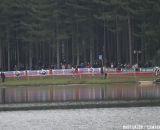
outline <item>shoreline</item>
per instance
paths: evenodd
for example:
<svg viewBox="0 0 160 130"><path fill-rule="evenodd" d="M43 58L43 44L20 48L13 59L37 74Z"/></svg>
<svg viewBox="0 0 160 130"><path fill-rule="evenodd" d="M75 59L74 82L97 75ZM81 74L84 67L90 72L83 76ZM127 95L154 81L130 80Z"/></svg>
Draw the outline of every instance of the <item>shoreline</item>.
<svg viewBox="0 0 160 130"><path fill-rule="evenodd" d="M101 78L89 77L78 79L74 79L70 77L66 78L46 78L30 79L12 79L8 80L4 83L0 83L0 88L3 87L16 87L27 86L25 87L34 86L41 86L58 85L68 85L81 84L79 85L88 84L108 84L125 83L130 84L139 83L139 81L151 81L155 80L155 77L141 77L137 78L131 77L127 77L111 78L106 78L108 79Z"/></svg>
<svg viewBox="0 0 160 130"><path fill-rule="evenodd" d="M96 85L106 85L106 83L95 83L97 84L93 83L75 83L77 84L73 83L69 83L71 84L52 84L38 85L40 84L34 85L20 85L8 86L4 85L6 86L0 86L0 89L5 88L18 88L27 87L25 88L34 87L42 87L49 86L47 87L51 86L53 87L56 86L72 86L79 85L84 86L91 85L95 86ZM125 85L126 84L130 85L135 84L140 85L140 83L138 82L113 82L111 83L107 83L107 85L123 84Z"/></svg>
<svg viewBox="0 0 160 130"><path fill-rule="evenodd" d="M151 106L149 107L156 106L160 106L160 99L156 99L154 100L124 100L106 101L90 101L72 102L56 102L48 103L50 102L44 103L24 103L6 104L0 104L0 111L16 111L33 110L38 110L61 109L80 109L97 108L111 108L118 107L116 108L125 107L142 107Z"/></svg>

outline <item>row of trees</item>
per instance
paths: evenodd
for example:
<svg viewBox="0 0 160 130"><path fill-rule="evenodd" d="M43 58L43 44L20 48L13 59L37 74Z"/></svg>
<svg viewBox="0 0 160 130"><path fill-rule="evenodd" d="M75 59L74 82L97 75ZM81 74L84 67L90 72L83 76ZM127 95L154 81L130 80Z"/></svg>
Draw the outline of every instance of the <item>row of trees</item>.
<svg viewBox="0 0 160 130"><path fill-rule="evenodd" d="M16 66L25 66L31 69L34 66L43 66L41 65L49 66L56 64L59 69L60 63L65 62L78 65L83 62L89 62L92 64L98 60L98 55L103 55L103 60L104 64L113 62L116 63L124 63L135 64L139 58L139 63L143 64L151 60L155 64L159 64L160 52L160 0L147 0L143 1L137 0L0 0L0 68L7 70L12 70L16 64Z"/></svg>

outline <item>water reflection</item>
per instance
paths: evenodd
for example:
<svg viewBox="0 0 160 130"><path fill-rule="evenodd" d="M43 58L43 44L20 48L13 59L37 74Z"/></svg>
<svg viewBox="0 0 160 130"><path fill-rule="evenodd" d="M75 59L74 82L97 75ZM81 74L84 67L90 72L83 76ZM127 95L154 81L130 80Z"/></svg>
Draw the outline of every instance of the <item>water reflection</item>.
<svg viewBox="0 0 160 130"><path fill-rule="evenodd" d="M42 102L50 102L69 101L80 101L101 100L124 100L145 99L151 99L149 98L155 99L159 99L160 97L160 86L155 84L151 86L140 86L135 84L131 85L125 84L116 84L112 85L68 85L62 86L64 85L58 86L51 86L31 87L14 87L0 88L0 102L1 104L6 103L21 103Z"/></svg>

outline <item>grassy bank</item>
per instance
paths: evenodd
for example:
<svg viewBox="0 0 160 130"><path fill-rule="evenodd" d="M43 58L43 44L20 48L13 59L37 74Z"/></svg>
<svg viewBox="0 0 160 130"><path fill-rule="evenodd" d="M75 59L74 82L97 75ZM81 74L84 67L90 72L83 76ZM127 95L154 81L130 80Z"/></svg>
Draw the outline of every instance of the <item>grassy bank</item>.
<svg viewBox="0 0 160 130"><path fill-rule="evenodd" d="M75 84L103 84L120 83L135 83L141 80L152 81L156 78L154 77L122 77L115 77L107 79L105 79L101 77L84 77L80 78L66 77L39 77L41 78L37 78L21 79L6 79L5 83L0 82L0 87L15 86L32 86L49 85L58 85Z"/></svg>

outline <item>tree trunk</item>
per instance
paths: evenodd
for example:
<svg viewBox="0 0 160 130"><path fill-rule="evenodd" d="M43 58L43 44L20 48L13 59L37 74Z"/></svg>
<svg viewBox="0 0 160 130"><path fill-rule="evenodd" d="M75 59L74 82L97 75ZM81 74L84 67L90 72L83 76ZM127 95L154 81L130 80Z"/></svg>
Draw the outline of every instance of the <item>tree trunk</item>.
<svg viewBox="0 0 160 130"><path fill-rule="evenodd" d="M57 68L60 68L60 50L58 49L60 49L59 45L60 47L59 43L60 45L59 40L57 40L57 44L56 48L57 46L56 50L57 54L56 53L57 57L56 55L57 61Z"/></svg>
<svg viewBox="0 0 160 130"><path fill-rule="evenodd" d="M75 51L75 47L74 36L72 34L72 49L71 47L72 51L72 64L73 66L75 62L74 57Z"/></svg>
<svg viewBox="0 0 160 130"><path fill-rule="evenodd" d="M45 48L46 45L44 41L40 41L42 42L42 62L43 64L41 65L45 66L46 62L45 60L46 60L45 54L45 50L46 46Z"/></svg>
<svg viewBox="0 0 160 130"><path fill-rule="evenodd" d="M67 38L66 42L66 46L65 57L66 62L69 63L69 40Z"/></svg>
<svg viewBox="0 0 160 130"><path fill-rule="evenodd" d="M132 43L131 30L131 19L129 15L128 16L128 33L129 47L129 63L132 64Z"/></svg>
<svg viewBox="0 0 160 130"><path fill-rule="evenodd" d="M80 53L79 50L80 52L79 43L77 39L77 65L79 65L80 59Z"/></svg>
<svg viewBox="0 0 160 130"><path fill-rule="evenodd" d="M56 57L57 67L59 70L60 66L60 39L59 41L58 36L60 32L59 23L59 19L57 15L56 17L56 21L55 25L56 27L55 32L56 46ZM58 0L56 0L56 5L58 8Z"/></svg>
<svg viewBox="0 0 160 130"><path fill-rule="evenodd" d="M144 25L142 24L141 28L142 34L141 38L142 48L142 63L145 63L146 61L146 44L144 40L145 39L144 36Z"/></svg>
<svg viewBox="0 0 160 130"><path fill-rule="evenodd" d="M29 49L29 67L30 71L32 68L32 60L33 56L32 51L32 46L30 42Z"/></svg>
<svg viewBox="0 0 160 130"><path fill-rule="evenodd" d="M64 62L65 58L65 48L66 50L64 42L66 41L62 40L62 59Z"/></svg>
<svg viewBox="0 0 160 130"><path fill-rule="evenodd" d="M110 52L111 62L116 62L114 60L114 56L115 50L113 50L113 46L114 40L113 39L113 35L114 34L110 33L110 41L111 45L110 43L110 48L111 52L110 50L111 54Z"/></svg>
<svg viewBox="0 0 160 130"><path fill-rule="evenodd" d="M116 39L117 49L116 47L117 53L117 62L120 62L120 54L119 41L119 32L117 30L116 35Z"/></svg>
<svg viewBox="0 0 160 130"><path fill-rule="evenodd" d="M55 51L56 53L55 48L55 42L54 40L52 47L53 45L52 54L52 58L53 56L52 61L52 65L55 65Z"/></svg>
<svg viewBox="0 0 160 130"><path fill-rule="evenodd" d="M98 49L98 47L99 43L98 45L99 41L98 36L96 35L95 38L95 46L93 47L95 47L94 51L95 49L95 54L96 60L97 60L99 52ZM98 31L98 26L96 26L96 31L95 29L96 34L99 32Z"/></svg>
<svg viewBox="0 0 160 130"><path fill-rule="evenodd" d="M36 65L38 65L39 68L39 61L40 57L39 59L40 53L39 54L40 50L39 46L41 46L39 44L38 44L35 49L35 53Z"/></svg>
<svg viewBox="0 0 160 130"><path fill-rule="evenodd" d="M105 64L106 62L106 26L105 28L106 24L104 19L104 23L103 27L104 25L103 29L104 33L103 31L104 34L103 39L104 37L103 42L103 59Z"/></svg>
<svg viewBox="0 0 160 130"><path fill-rule="evenodd" d="M8 40L7 52L8 54L8 71L10 71L10 44Z"/></svg>
<svg viewBox="0 0 160 130"><path fill-rule="evenodd" d="M2 43L0 43L0 69L4 68L2 66Z"/></svg>
<svg viewBox="0 0 160 130"><path fill-rule="evenodd" d="M78 34L78 32L79 28L78 30L79 26L77 22L76 20L76 40L77 50L76 48L77 52L77 65L79 65L80 59L80 48L79 43L80 45Z"/></svg>
<svg viewBox="0 0 160 130"><path fill-rule="evenodd" d="M107 32L107 49L108 61L111 62L111 53L110 40L110 36L109 38L110 34L109 29Z"/></svg>
<svg viewBox="0 0 160 130"><path fill-rule="evenodd" d="M16 45L17 49L16 48L17 52L17 67L19 68L20 63L19 58L19 43L17 39L17 47Z"/></svg>
<svg viewBox="0 0 160 130"><path fill-rule="evenodd" d="M90 41L90 64L93 64L93 47L94 43L93 36L91 36Z"/></svg>
<svg viewBox="0 0 160 130"><path fill-rule="evenodd" d="M117 62L120 63L121 62L120 59L120 51L119 40L119 36L118 23L118 19L116 15L116 42L117 46L116 44L117 49L116 47L117 53L117 57L116 55L117 59Z"/></svg>
<svg viewBox="0 0 160 130"><path fill-rule="evenodd" d="M52 50L51 52L52 47L51 46L49 42L48 49L48 64L50 69L52 62L51 64L52 56Z"/></svg>
<svg viewBox="0 0 160 130"><path fill-rule="evenodd" d="M123 33L126 33L123 35L125 35L124 39L125 38L124 46L127 47L123 49L124 54L125 56L125 60L128 65L129 63L129 51L126 51L126 48L129 48L128 39L128 32L127 31Z"/></svg>
<svg viewBox="0 0 160 130"><path fill-rule="evenodd" d="M83 38L82 42L83 52L82 57L83 55L83 59L84 61L82 62L86 62L87 60L86 55L86 51L85 40Z"/></svg>

